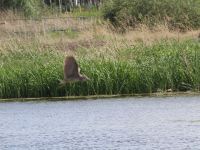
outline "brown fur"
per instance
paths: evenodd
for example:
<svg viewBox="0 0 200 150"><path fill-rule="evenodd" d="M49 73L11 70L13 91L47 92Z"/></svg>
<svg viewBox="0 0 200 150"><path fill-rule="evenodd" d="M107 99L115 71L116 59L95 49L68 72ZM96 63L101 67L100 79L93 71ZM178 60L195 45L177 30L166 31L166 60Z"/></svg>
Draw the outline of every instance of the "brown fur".
<svg viewBox="0 0 200 150"><path fill-rule="evenodd" d="M62 83L60 84L65 84L69 82L84 81L89 80L89 78L87 76L80 74L80 69L74 57L72 56L67 56L64 61L64 80L60 82Z"/></svg>
<svg viewBox="0 0 200 150"><path fill-rule="evenodd" d="M64 65L64 80L67 80L71 78L75 78L79 77L80 73L79 72L79 68L77 63L74 57L72 56L68 56L65 58Z"/></svg>

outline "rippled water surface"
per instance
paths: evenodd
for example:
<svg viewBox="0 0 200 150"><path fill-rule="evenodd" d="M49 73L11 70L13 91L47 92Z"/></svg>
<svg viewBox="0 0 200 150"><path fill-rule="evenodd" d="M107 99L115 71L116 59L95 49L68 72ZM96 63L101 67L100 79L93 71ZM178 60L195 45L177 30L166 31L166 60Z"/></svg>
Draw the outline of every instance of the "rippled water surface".
<svg viewBox="0 0 200 150"><path fill-rule="evenodd" d="M113 99L73 101L51 102L20 102L0 103L0 150L19 150L54 149L52 150L61 149L82 150L86 149L103 150L119 150L153 150L157 149L168 150L189 150L200 150L200 97L181 97L151 98L145 97L143 98L131 98Z"/></svg>

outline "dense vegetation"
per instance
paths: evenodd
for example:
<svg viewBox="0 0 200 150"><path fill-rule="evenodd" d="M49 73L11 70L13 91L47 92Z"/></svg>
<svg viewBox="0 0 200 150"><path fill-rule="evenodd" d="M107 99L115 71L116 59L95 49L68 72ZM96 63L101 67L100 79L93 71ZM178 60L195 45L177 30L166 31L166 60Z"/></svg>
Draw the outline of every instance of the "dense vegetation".
<svg viewBox="0 0 200 150"><path fill-rule="evenodd" d="M200 0L140 0L107 0L103 2L103 6L101 10L105 19L109 19L115 27L119 27L125 30L128 26L135 27L139 24L145 24L150 27L154 26L158 24L163 24L167 25L171 29L179 29L181 30L196 29L200 27ZM48 0L1 0L0 4L0 8L7 9L16 9L22 11L26 16L33 17L38 17L42 15L49 14L47 13L53 11L52 15L60 8L62 10L69 11L72 5L70 4L68 0L61 0L63 1L55 0L51 0L52 4L50 5ZM94 15L91 16L96 16L96 14L100 15L100 13L97 13L96 9L92 9L95 7L86 7L94 11ZM74 11L78 12L84 9L74 9ZM82 16L82 13L78 14Z"/></svg>
<svg viewBox="0 0 200 150"><path fill-rule="evenodd" d="M196 29L200 27L200 0L109 0L104 2L103 14L104 18L109 19L115 26L127 28L125 27L129 26L134 27L138 25L139 24L145 24L151 27L157 24L167 24L170 29L178 28L182 30L189 29Z"/></svg>
<svg viewBox="0 0 200 150"><path fill-rule="evenodd" d="M98 13L97 12L99 5L99 3L97 2L93 4L89 4L89 1L84 1L88 3L83 3L83 1L80 2L82 2L81 5L82 9L81 9L74 4L75 2L76 1L66 0L1 0L0 3L0 11L9 10L13 10L18 13L20 13L19 12L23 14L27 17L39 17L51 14L51 15L59 12L59 13L63 12L63 13L68 11L79 12L83 10L87 10L87 14L91 12L91 11L94 12L94 14L90 14L91 16L96 16L95 13Z"/></svg>
<svg viewBox="0 0 200 150"><path fill-rule="evenodd" d="M85 25L82 19L81 23L74 20L68 20L69 25L65 22L54 20L57 24L52 24L50 20L46 21L45 25L41 22L33 23L26 27L27 22L25 20L23 28L19 28L6 22L1 25L1 31L2 39L0 47L0 98L27 97L69 96L105 95L122 94L148 93L172 89L173 91L200 90L200 45L199 41L193 39L184 41L174 40L160 41L147 46L141 41L141 37L132 37L126 39L120 34L115 35L113 40L111 36L110 26L104 22L105 27L98 30L98 23L91 22L91 26L87 23ZM183 30L192 29L196 29L200 27L200 0L123 0L107 0L103 5L102 9L105 19L109 19L115 27L125 29L128 27L136 27L140 24L145 24L151 27L159 24L165 24L171 29L178 29ZM83 83L79 82L69 84L64 87L59 87L59 79L63 79L63 65L64 53L55 48L57 47L70 48L70 44L76 48L72 50L78 59L83 73L87 75L91 80ZM40 0L2 0L0 2L2 9L22 9L27 16L38 16L41 12L41 8L45 8L50 9ZM92 13L86 11L85 16L97 16L102 15L96 8ZM111 43L108 48L100 49L96 46L103 46L107 40ZM73 16L79 16L84 14L78 9L73 12ZM135 38L138 43L134 45L134 43L126 44L131 38ZM49 35L54 36L58 35L60 39L48 39ZM77 36L85 27L84 36ZM92 42L97 43L91 48ZM74 30L69 30L71 25ZM106 32L106 36L100 34ZM11 41L3 43L9 39ZM80 26L76 28L75 24ZM117 38L123 38L118 41ZM144 36L150 32L146 32ZM112 44L114 48L110 48Z"/></svg>
<svg viewBox="0 0 200 150"><path fill-rule="evenodd" d="M0 4L0 8L5 10L8 9L21 11L27 16L38 16L42 8L42 1L40 0L1 0Z"/></svg>
<svg viewBox="0 0 200 150"><path fill-rule="evenodd" d="M37 43L29 44L20 44L14 43L14 45L6 46L0 52L0 98L22 97L61 96L91 95L108 94L126 94L154 92L171 88L175 91L191 88L194 90L199 90L200 84L200 46L199 42L190 40L181 42L175 41L163 41L150 46L146 46L142 44L124 49L119 49L116 53L116 58L109 58L108 56L97 58L92 57L90 58L82 57L81 55L77 56L81 67L82 72L91 78L91 81L83 83L76 83L70 84L65 87L60 87L58 80L63 78L62 66L64 55L55 50L47 49L41 49Z"/></svg>

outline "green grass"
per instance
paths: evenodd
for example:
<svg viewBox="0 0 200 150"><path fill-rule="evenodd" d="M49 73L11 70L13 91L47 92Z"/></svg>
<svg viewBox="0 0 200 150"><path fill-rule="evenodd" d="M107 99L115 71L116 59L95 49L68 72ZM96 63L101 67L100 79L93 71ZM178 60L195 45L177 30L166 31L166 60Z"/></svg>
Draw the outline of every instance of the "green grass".
<svg viewBox="0 0 200 150"><path fill-rule="evenodd" d="M89 9L81 8L75 8L77 9L74 8L72 13L71 14L72 16L77 17L101 17L102 16L101 11L95 8L95 7L93 8L87 8Z"/></svg>
<svg viewBox="0 0 200 150"><path fill-rule="evenodd" d="M102 95L121 94L148 93L155 92L159 89L164 90L171 88L175 91L181 90L185 85L190 87L194 90L199 90L200 82L200 43L197 41L188 40L183 42L173 41L163 41L150 46L146 46L142 44L124 49L120 49L116 51L117 54L115 59L111 58L104 53L106 57L98 58L77 56L81 68L81 72L87 75L92 80L82 83L72 83L63 88L59 87L59 79L63 79L63 74L62 70L64 57L63 53L48 49L41 49L37 43L27 44L13 43L13 45L5 46L3 50L0 51L0 98L32 97L72 96Z"/></svg>
<svg viewBox="0 0 200 150"><path fill-rule="evenodd" d="M79 31L74 30L76 29L69 28L64 30L60 29L62 30L49 31L48 34L53 38L57 38L61 36L65 36L71 39L74 39L78 37L79 35Z"/></svg>

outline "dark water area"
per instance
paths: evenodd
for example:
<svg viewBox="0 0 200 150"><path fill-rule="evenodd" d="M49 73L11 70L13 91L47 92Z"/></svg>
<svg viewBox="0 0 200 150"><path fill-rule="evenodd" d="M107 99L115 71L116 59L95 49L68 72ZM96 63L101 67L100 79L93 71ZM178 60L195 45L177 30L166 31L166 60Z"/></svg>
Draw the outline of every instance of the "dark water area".
<svg viewBox="0 0 200 150"><path fill-rule="evenodd" d="M90 149L99 150L153 150L157 149L168 150L200 150L200 97L194 96L187 97L165 97L119 98L109 99L87 100L52 102L45 101L37 102L18 102L0 103L0 150L47 150L55 149L86 150Z"/></svg>

